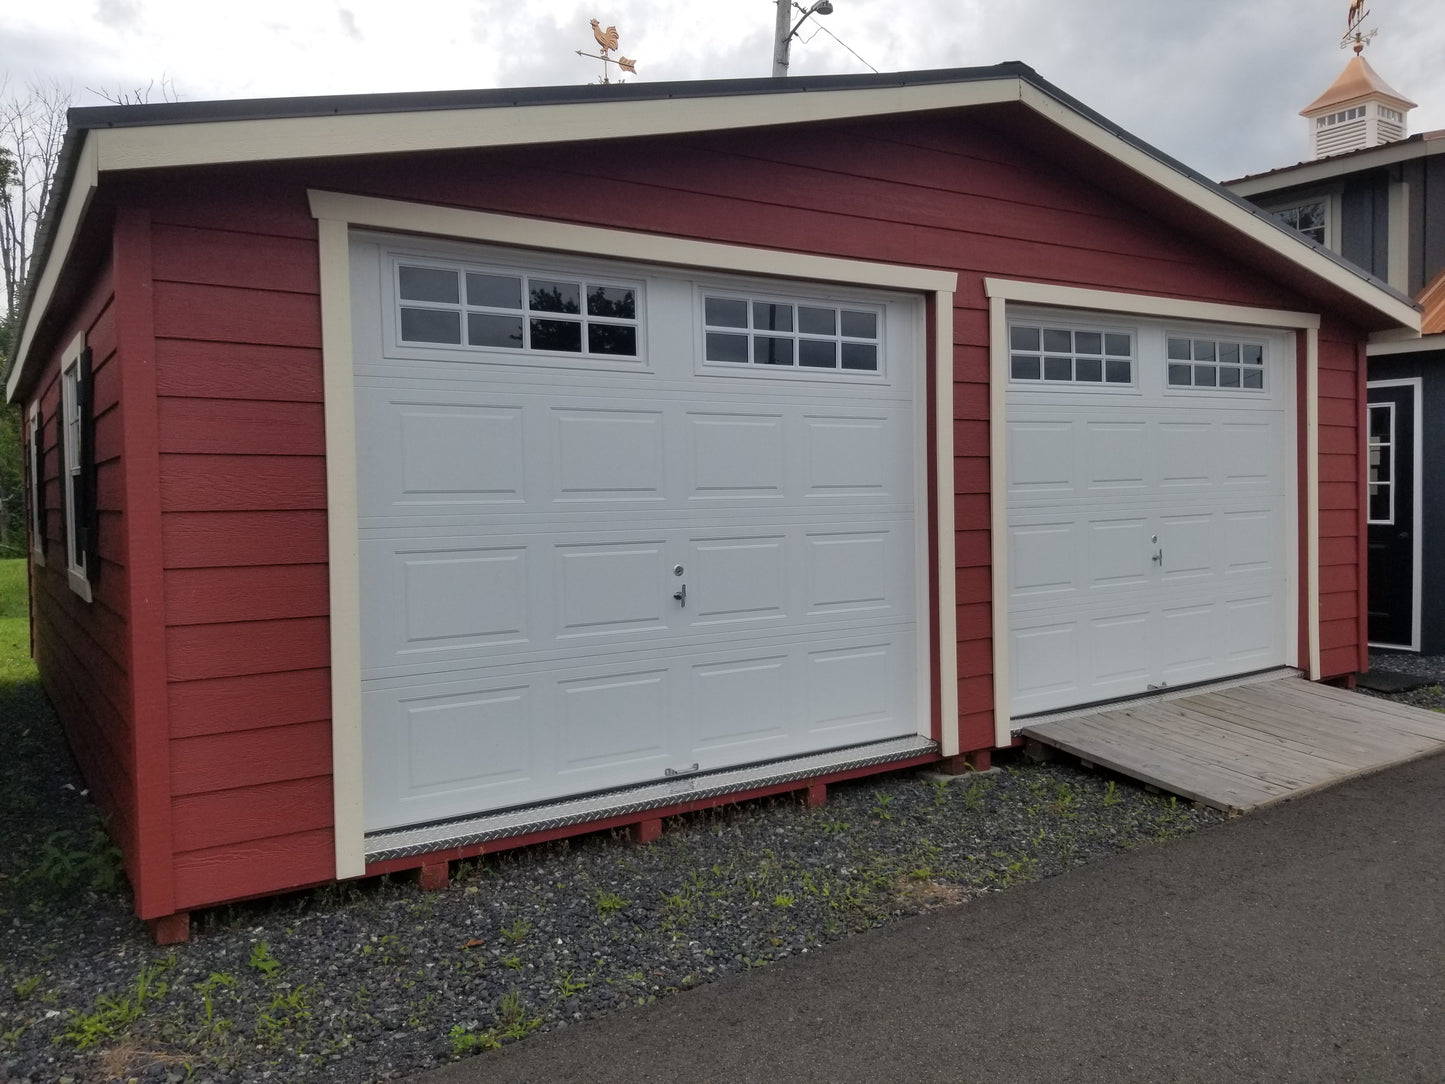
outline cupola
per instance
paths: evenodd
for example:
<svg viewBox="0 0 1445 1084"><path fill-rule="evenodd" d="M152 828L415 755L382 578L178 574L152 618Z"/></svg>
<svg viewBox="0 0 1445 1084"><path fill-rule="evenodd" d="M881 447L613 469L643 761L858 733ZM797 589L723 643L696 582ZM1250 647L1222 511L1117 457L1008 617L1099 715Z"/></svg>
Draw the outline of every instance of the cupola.
<svg viewBox="0 0 1445 1084"><path fill-rule="evenodd" d="M1361 44L1356 42L1356 52L1331 87L1300 113L1309 122L1311 158L1321 158L1404 139L1408 133L1406 115L1416 104L1389 86L1361 55Z"/></svg>

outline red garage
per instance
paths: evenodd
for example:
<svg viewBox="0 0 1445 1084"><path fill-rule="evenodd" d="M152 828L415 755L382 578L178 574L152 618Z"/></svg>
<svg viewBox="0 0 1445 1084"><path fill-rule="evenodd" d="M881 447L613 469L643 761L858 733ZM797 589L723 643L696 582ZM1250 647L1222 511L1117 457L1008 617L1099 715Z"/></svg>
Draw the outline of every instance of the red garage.
<svg viewBox="0 0 1445 1084"><path fill-rule="evenodd" d="M1030 715L1290 665L1319 680L1350 674L1365 663L1361 504L1365 343L1372 332L1419 326L1411 303L1086 109L1021 66L904 74L160 105L75 110L6 389L28 409L34 654L75 753L124 853L139 913L162 938L184 937L190 909L408 866L437 877L449 859L608 825L651 827L667 813L929 761L982 763Z"/></svg>

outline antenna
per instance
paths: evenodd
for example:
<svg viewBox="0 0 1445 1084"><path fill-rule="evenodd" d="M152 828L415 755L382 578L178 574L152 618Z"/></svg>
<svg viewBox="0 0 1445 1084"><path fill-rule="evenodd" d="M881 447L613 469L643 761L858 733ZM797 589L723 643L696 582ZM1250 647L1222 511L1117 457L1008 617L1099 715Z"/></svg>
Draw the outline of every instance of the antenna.
<svg viewBox="0 0 1445 1084"><path fill-rule="evenodd" d="M1347 28L1338 45L1342 49L1352 46L1356 55L1360 55L1366 45L1372 41L1378 32L1377 27L1362 33L1361 26L1370 13L1365 7L1365 0L1351 0L1347 16Z"/></svg>
<svg viewBox="0 0 1445 1084"><path fill-rule="evenodd" d="M622 72L636 74L635 60L618 54L616 59L611 58L610 53L618 50L619 40L618 29L614 26L610 26L603 30L596 18L589 20L592 31L600 49L600 54L590 54L580 50L576 51L577 55L603 61L603 74L599 82L606 84L610 83L610 64L616 64Z"/></svg>

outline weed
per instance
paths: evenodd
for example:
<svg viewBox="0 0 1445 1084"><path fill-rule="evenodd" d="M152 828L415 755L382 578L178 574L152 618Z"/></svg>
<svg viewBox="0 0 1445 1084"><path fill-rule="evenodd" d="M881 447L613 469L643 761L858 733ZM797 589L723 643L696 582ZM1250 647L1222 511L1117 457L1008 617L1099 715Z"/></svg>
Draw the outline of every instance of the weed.
<svg viewBox="0 0 1445 1084"><path fill-rule="evenodd" d="M1060 782L1055 789L1055 797L1054 806L1057 811L1068 816L1072 813L1076 800L1073 790L1067 783Z"/></svg>
<svg viewBox="0 0 1445 1084"><path fill-rule="evenodd" d="M504 938L514 944L522 942L531 933L532 925L526 918L519 917L510 925L502 928L501 933Z"/></svg>
<svg viewBox="0 0 1445 1084"><path fill-rule="evenodd" d="M609 891L602 891L597 894L595 902L598 913L604 917L627 908L628 901L619 895Z"/></svg>
<svg viewBox="0 0 1445 1084"><path fill-rule="evenodd" d="M111 842L103 829L98 827L92 830L88 843L79 843L70 830L60 830L50 835L41 846L39 863L17 880L43 883L56 892L65 892L78 888L85 888L104 893L117 892L122 878L121 853Z"/></svg>
<svg viewBox="0 0 1445 1084"><path fill-rule="evenodd" d="M946 802L950 785L950 781L946 779L930 780L930 785L933 791L933 801L936 806L942 806Z"/></svg>
<svg viewBox="0 0 1445 1084"><path fill-rule="evenodd" d="M511 970L519 972L523 970L523 963L519 956L513 955L505 958L501 961L502 965Z"/></svg>
<svg viewBox="0 0 1445 1084"><path fill-rule="evenodd" d="M789 892L784 892L776 895L774 899L775 906L782 907L793 907L796 901L795 896Z"/></svg>
<svg viewBox="0 0 1445 1084"><path fill-rule="evenodd" d="M588 988L589 983L585 981L575 981L572 977L572 972L562 972L553 982L559 994L565 998L573 996Z"/></svg>
<svg viewBox="0 0 1445 1084"><path fill-rule="evenodd" d="M470 1056L481 1051L500 1048L501 1043L494 1030L490 1029L477 1034L470 1029L476 1025L464 1025L459 1023L454 1025L449 1033L453 1054L458 1057Z"/></svg>
<svg viewBox="0 0 1445 1084"><path fill-rule="evenodd" d="M1116 782L1113 780L1108 780L1102 800L1102 804L1106 807L1110 807L1118 804L1123 800L1117 791Z"/></svg>
<svg viewBox="0 0 1445 1084"><path fill-rule="evenodd" d="M966 809L976 812L982 808L982 792L984 788L978 783L972 783L965 789L963 799Z"/></svg>
<svg viewBox="0 0 1445 1084"><path fill-rule="evenodd" d="M251 967L260 972L268 980L272 980L281 966L280 962L272 956L265 941L261 941L252 945L248 962Z"/></svg>
<svg viewBox="0 0 1445 1084"><path fill-rule="evenodd" d="M284 1032L309 1033L311 1016L310 1003L313 987L301 985L287 993L280 991L275 992L268 1007L259 1014L255 1030L256 1037L264 1043L273 1045L280 1043Z"/></svg>
<svg viewBox="0 0 1445 1084"><path fill-rule="evenodd" d="M874 791L874 795L876 804L875 812L880 820L887 820L892 818L887 810L888 805L893 801L893 796L880 791Z"/></svg>
<svg viewBox="0 0 1445 1084"><path fill-rule="evenodd" d="M13 989L17 998L22 1000L28 998L38 987L42 980L42 976L36 975L14 984Z"/></svg>
<svg viewBox="0 0 1445 1084"><path fill-rule="evenodd" d="M113 1039L126 1030L143 1015L147 1004L164 997L168 990L168 984L159 977L174 965L174 956L153 963L142 967L131 990L121 995L102 995L97 998L93 1012L73 1016L66 1031L56 1038L56 1042L67 1039L82 1051L107 1039Z"/></svg>

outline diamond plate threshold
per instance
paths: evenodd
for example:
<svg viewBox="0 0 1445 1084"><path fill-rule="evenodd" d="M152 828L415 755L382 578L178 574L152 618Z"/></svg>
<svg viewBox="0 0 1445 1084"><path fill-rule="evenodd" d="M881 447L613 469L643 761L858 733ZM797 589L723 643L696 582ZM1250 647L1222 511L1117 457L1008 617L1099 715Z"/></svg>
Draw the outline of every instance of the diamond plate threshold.
<svg viewBox="0 0 1445 1084"><path fill-rule="evenodd" d="M938 753L937 743L915 735L749 766L669 779L665 781L420 826L375 832L365 836L366 861L370 863L506 838L762 788Z"/></svg>

